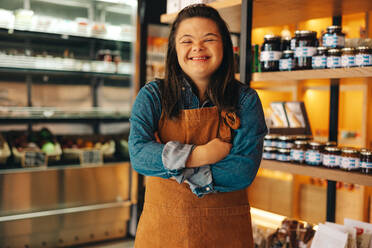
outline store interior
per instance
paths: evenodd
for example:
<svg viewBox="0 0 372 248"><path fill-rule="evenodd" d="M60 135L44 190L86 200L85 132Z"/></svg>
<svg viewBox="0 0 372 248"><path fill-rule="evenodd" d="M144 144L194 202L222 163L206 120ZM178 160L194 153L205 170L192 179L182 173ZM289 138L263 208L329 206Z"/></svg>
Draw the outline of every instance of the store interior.
<svg viewBox="0 0 372 248"><path fill-rule="evenodd" d="M258 175L247 191L251 209L255 247L323 247L321 242L332 236L336 247L372 247L372 208L372 136L372 2L368 0L310 1L246 1L242 0L186 1L164 0L160 2L122 0L0 0L0 247L71 247L123 240L133 240L143 201L145 178L131 169L128 149L129 119L132 105L138 91L147 81L164 77L166 53L170 26L178 11L189 4L203 2L217 9L230 27L236 58L236 79L242 79L257 91L262 103L270 136L265 138L265 146L264 155ZM339 166L327 165L323 160L316 164L311 161L292 159L291 153L300 137L305 137L306 145L303 156L309 151L311 142L321 143L321 158L333 151L338 154ZM316 31L311 56L297 55L302 43L296 35L298 30ZM333 34L329 27L337 25L338 44L328 46L323 69L312 63L320 51L319 47L326 47L326 34ZM264 53L275 51L281 55L266 68ZM353 48L353 65L342 63L341 58L350 51L342 48ZM340 163L350 156L358 160L358 166L344 168ZM283 136L289 137L290 147L277 147L266 143L286 140ZM291 55L291 69L281 67L285 53ZM355 228L363 229L370 243L362 246L362 236ZM284 45L295 40L292 52L284 53ZM301 56L309 63L306 68L299 65ZM275 37L279 37L279 50L273 49ZM339 150L326 150L328 141ZM359 54L365 59L358 63ZM265 44L272 47L266 51Z"/></svg>

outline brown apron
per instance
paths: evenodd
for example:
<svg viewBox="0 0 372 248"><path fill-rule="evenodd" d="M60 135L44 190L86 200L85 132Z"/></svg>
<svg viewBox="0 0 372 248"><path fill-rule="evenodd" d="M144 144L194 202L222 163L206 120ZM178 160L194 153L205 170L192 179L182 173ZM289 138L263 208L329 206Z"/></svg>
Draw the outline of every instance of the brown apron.
<svg viewBox="0 0 372 248"><path fill-rule="evenodd" d="M246 190L242 190L226 193L212 193L200 198L193 194L186 183L179 184L174 180L152 177L148 177L146 184L145 205L139 223L136 235L135 246L137 248L253 248L250 211ZM224 113L220 116L216 107L182 110L180 119L174 120L169 120L162 117L159 122L159 136L162 143L170 141L178 141L183 143L201 145L206 143L217 136L225 140L231 140L231 132L230 127L235 128L239 125L239 119L234 115Z"/></svg>

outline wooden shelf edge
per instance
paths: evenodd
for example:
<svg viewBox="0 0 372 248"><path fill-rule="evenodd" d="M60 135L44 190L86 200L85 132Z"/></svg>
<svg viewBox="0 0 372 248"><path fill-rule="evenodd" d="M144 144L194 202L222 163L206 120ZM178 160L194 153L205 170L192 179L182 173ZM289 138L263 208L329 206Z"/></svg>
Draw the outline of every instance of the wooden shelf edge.
<svg viewBox="0 0 372 248"><path fill-rule="evenodd" d="M243 0L220 0L207 4L207 5L212 7L220 11L228 8L235 7L241 5L242 1ZM161 15L160 19L161 23L167 23L169 24L173 22L176 17L178 13L177 11L176 13L164 14Z"/></svg>
<svg viewBox="0 0 372 248"><path fill-rule="evenodd" d="M356 184L368 186L372 186L372 175L368 175L357 172L349 172L338 169L331 169L319 166L312 166L281 162L277 161L267 160L262 160L260 167L265 169L274 170L295 174L309 176L324 179L343 182Z"/></svg>
<svg viewBox="0 0 372 248"><path fill-rule="evenodd" d="M271 72L253 73L252 81L256 82L267 81L276 81L297 80L320 79L345 78L353 78L358 77L356 78L367 77L372 77L372 67L356 67L352 68L327 69L307 70L275 72Z"/></svg>

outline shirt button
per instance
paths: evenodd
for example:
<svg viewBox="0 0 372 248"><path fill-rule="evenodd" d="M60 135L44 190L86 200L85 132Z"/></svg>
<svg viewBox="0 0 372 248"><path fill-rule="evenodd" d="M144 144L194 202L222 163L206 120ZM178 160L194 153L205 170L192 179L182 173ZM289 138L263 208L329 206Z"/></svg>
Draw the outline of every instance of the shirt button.
<svg viewBox="0 0 372 248"><path fill-rule="evenodd" d="M210 191L210 188L208 187L207 186L206 191Z"/></svg>

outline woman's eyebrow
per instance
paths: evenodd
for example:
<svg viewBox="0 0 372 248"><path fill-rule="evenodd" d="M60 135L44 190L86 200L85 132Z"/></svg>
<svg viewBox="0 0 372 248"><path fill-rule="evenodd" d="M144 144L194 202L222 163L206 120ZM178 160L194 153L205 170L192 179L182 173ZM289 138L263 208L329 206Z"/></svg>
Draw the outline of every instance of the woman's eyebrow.
<svg viewBox="0 0 372 248"><path fill-rule="evenodd" d="M219 37L220 36L215 33L208 33L206 34L202 37L211 36Z"/></svg>
<svg viewBox="0 0 372 248"><path fill-rule="evenodd" d="M182 36L177 40L181 40L183 38L187 37L192 38L193 36L189 34L186 34Z"/></svg>

